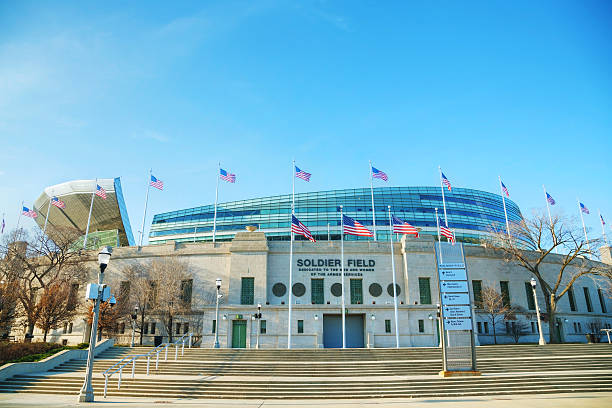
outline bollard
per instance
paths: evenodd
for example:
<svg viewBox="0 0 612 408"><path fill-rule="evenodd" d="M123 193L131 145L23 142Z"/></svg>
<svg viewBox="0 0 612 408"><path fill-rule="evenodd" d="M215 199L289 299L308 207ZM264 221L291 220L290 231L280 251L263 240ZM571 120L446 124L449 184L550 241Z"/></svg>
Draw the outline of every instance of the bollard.
<svg viewBox="0 0 612 408"><path fill-rule="evenodd" d="M149 375L150 361L150 355L147 355L147 366L146 375Z"/></svg>
<svg viewBox="0 0 612 408"><path fill-rule="evenodd" d="M165 349L165 357L164 361L167 361L168 351L169 344L166 344Z"/></svg>
<svg viewBox="0 0 612 408"><path fill-rule="evenodd" d="M122 366L119 371L118 387L116 388L120 389L122 376Z"/></svg>
<svg viewBox="0 0 612 408"><path fill-rule="evenodd" d="M188 347L191 348L192 346L192 335L190 332L189 336L189 340Z"/></svg>
<svg viewBox="0 0 612 408"><path fill-rule="evenodd" d="M159 359L159 355L160 351L158 350L156 354L156 365L155 369L158 370Z"/></svg>
<svg viewBox="0 0 612 408"><path fill-rule="evenodd" d="M131 361L133 362L132 367L132 379L134 379L135 375L135 368L136 360L135 358Z"/></svg>
<svg viewBox="0 0 612 408"><path fill-rule="evenodd" d="M184 356L184 349L185 343L185 339L183 339L182 342L181 356Z"/></svg>
<svg viewBox="0 0 612 408"><path fill-rule="evenodd" d="M178 358L178 344L175 344L175 362Z"/></svg>
<svg viewBox="0 0 612 408"><path fill-rule="evenodd" d="M107 396L108 379L108 375L105 374L105 378L104 391L104 398L108 397Z"/></svg>

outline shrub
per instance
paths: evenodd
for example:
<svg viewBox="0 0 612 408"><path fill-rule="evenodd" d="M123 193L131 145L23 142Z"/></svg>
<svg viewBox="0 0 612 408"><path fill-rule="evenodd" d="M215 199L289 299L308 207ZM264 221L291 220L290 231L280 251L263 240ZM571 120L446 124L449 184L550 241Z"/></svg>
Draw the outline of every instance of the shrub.
<svg viewBox="0 0 612 408"><path fill-rule="evenodd" d="M36 342L30 343L4 343L0 343L0 366L8 362L13 362L17 360L22 361L35 361L41 358L33 357L42 354L52 354L65 348L59 344L53 343Z"/></svg>

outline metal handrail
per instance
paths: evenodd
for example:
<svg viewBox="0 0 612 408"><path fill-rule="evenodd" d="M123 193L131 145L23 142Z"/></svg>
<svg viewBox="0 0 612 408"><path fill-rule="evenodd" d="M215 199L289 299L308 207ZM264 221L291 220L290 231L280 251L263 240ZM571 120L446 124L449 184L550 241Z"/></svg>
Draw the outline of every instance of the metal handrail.
<svg viewBox="0 0 612 408"><path fill-rule="evenodd" d="M156 356L155 369L158 370L160 352L164 349L165 351L164 361L167 361L168 353L168 348L173 345L175 346L175 362L178 358L179 343L181 343L181 356L184 356L184 351L186 338L188 335L188 348L192 348L192 341L193 333L188 333L172 343L163 343L157 346L151 351L145 354L129 355L123 358L103 372L102 374L105 378L104 389L104 399L107 395L108 381L111 376L119 371L117 389L121 388L122 372L123 368L131 362L132 364L132 379L135 379L135 372L136 360L141 357L147 357L147 366L146 375L149 375L151 355L155 352Z"/></svg>

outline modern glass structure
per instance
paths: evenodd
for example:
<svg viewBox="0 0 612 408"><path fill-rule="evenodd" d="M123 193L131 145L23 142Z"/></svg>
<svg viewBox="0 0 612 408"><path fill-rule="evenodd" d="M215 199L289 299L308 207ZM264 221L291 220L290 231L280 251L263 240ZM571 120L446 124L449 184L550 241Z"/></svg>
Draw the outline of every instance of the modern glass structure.
<svg viewBox="0 0 612 408"><path fill-rule="evenodd" d="M340 240L340 208L342 204L344 213L372 229L372 216L371 193L367 188L300 193L295 195L295 214L311 231L317 240ZM237 231L244 231L246 226L255 226L265 233L269 240L290 240L291 195L287 194L218 204L216 240L225 241L232 239ZM444 221L442 195L439 187L376 187L374 193L377 239L389 239L387 205L391 206L392 214L420 229L422 234L436 235L435 207ZM452 192L445 191L447 214L450 228L454 230L458 241L477 244L488 235L492 226L505 231L505 219L501 196L483 191L461 188L453 188ZM183 242L212 241L214 205L199 207L154 215L149 237L149 244L162 244L170 241ZM505 199L510 222L522 220L522 216L519 208L512 200ZM344 236L348 240L360 240L372 238ZM303 239L300 235L295 240Z"/></svg>

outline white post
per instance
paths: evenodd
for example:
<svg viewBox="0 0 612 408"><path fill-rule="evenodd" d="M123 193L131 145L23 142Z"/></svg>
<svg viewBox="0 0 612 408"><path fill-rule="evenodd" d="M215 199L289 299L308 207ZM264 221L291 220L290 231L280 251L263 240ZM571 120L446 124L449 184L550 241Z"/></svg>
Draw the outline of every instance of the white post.
<svg viewBox="0 0 612 408"><path fill-rule="evenodd" d="M602 232L605 246L606 245L608 245L607 236L606 237L604 222L600 211L598 208L598 212L600 223L602 227Z"/></svg>
<svg viewBox="0 0 612 408"><path fill-rule="evenodd" d="M442 176L441 167L439 166L440 179L442 196L443 202L443 207L445 219L445 226L448 227L447 210L446 212L445 197L444 186L442 180Z"/></svg>
<svg viewBox="0 0 612 408"><path fill-rule="evenodd" d="M49 213L50 213L51 197L49 197L49 200L48 207L46 215L45 220L42 237L41 238L41 242L40 249L41 253L43 251L44 241L44 237L46 233L46 229L48 221Z"/></svg>
<svg viewBox="0 0 612 408"><path fill-rule="evenodd" d="M370 169L371 193L372 211L373 225L373 229L374 241L377 241L376 233L375 212L375 208L373 190L373 180L372 165L371 161L369 161Z"/></svg>
<svg viewBox="0 0 612 408"><path fill-rule="evenodd" d="M97 189L97 177L95 180L94 188L92 194L89 213L88 218L84 240L83 249L86 249L88 235L90 224L91 217L93 206L94 201L95 193Z"/></svg>
<svg viewBox="0 0 612 408"><path fill-rule="evenodd" d="M389 204L388 208L389 220L389 230L391 253L392 277L393 285L394 307L395 328L396 348L399 348L399 338L398 315L398 310L397 299L396 286L395 265L394 260L393 235L393 228L391 214L391 207Z"/></svg>
<svg viewBox="0 0 612 408"><path fill-rule="evenodd" d="M18 235L14 238L17 240L19 239L19 226L21 218L23 214L24 201L22 201L21 204L19 211L19 212L18 222L17 223L15 233Z"/></svg>
<svg viewBox="0 0 612 408"><path fill-rule="evenodd" d="M344 278L344 261L343 238L344 234L343 211L343 207L341 204L340 208L341 228L340 234L341 232L341 287L342 291L341 302L342 324L342 348L344 349L346 348L345 317L345 301Z"/></svg>
<svg viewBox="0 0 612 408"><path fill-rule="evenodd" d="M288 320L287 324L288 336L288 341L287 348L290 349L291 347L291 338L292 316L292 276L293 254L293 247L294 235L292 227L291 229L292 222L292 218L294 214L295 208L295 159L292 162L292 201L291 208L290 231L290 255L289 276L288 299Z"/></svg>
<svg viewBox="0 0 612 408"><path fill-rule="evenodd" d="M580 205L580 200L578 199L577 198L578 206L581 218L583 229L585 236L587 247L589 254L591 253L590 246L587 234L586 227L584 221L582 209Z"/></svg>
<svg viewBox="0 0 612 408"><path fill-rule="evenodd" d="M551 234L553 238L553 245L555 245L554 252L558 253L556 245L556 237L554 231L554 227L552 219L550 207L545 186L543 184L543 188L545 195L545 200L547 209L547 213L548 213L551 231Z"/></svg>
<svg viewBox="0 0 612 408"><path fill-rule="evenodd" d="M220 166L220 161L218 164L217 178L216 185L215 204L214 208L213 229L213 245L215 244L216 238L216 224L217 212L218 196L218 192L220 175L220 171L221 167Z"/></svg>
<svg viewBox="0 0 612 408"><path fill-rule="evenodd" d="M536 310L538 326L539 334L539 345L546 345L546 342L543 336L541 318L537 297L535 279L532 278L531 284L532 286L534 301ZM549 322L549 324L554 324L551 322Z"/></svg>
<svg viewBox="0 0 612 408"><path fill-rule="evenodd" d="M143 217L142 225L140 233L139 244L139 246L142 246L142 244L144 233L146 217L150 187L151 181L152 169L150 169L150 173L147 182L147 187Z"/></svg>
<svg viewBox="0 0 612 408"><path fill-rule="evenodd" d="M441 242L440 228L439 221L438 212L438 208L435 208L435 213L437 228L438 241L439 247L438 245L439 251L440 259L439 263L442 263L442 259Z"/></svg>
<svg viewBox="0 0 612 408"><path fill-rule="evenodd" d="M328 222L327 227L328 237L328 241L332 240L330 238L330 225Z"/></svg>
<svg viewBox="0 0 612 408"><path fill-rule="evenodd" d="M505 200L505 193L503 190L502 185L501 176L498 176L500 185L500 190L502 198L503 205L505 217L506 226L506 230L509 241L510 239L510 231L508 218L506 205Z"/></svg>

